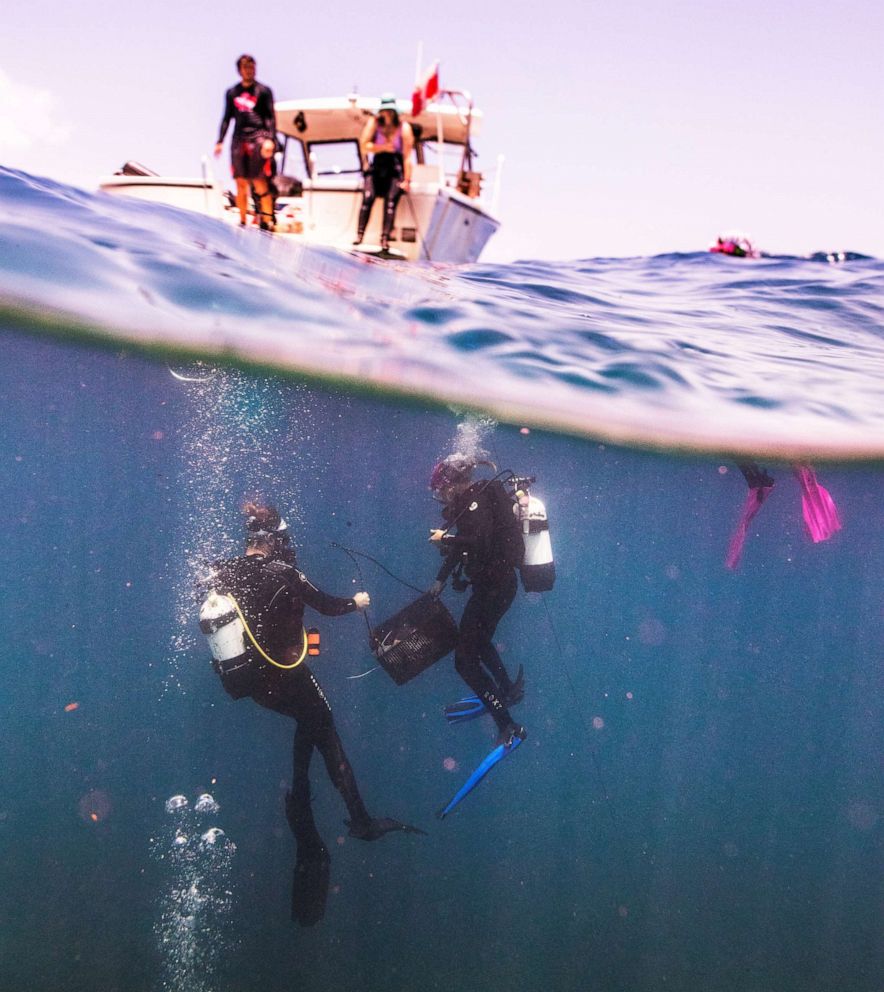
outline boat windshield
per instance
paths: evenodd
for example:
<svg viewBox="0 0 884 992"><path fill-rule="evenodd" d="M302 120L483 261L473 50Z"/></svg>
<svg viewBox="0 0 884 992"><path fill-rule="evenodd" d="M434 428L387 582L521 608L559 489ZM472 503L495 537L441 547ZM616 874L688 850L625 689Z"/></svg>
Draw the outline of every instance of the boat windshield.
<svg viewBox="0 0 884 992"><path fill-rule="evenodd" d="M285 142L281 172L285 175L302 178L323 179L346 178L350 181L361 176L362 170L358 141L350 138L334 140L305 141L287 135ZM472 157L461 143L449 141L438 142L437 137L423 134L418 130L415 148L415 159L417 167L425 167L419 178L420 182L437 181L442 185L455 186L472 196L478 195L480 189L463 188L464 176L471 175Z"/></svg>
<svg viewBox="0 0 884 992"><path fill-rule="evenodd" d="M358 145L356 140L319 141L304 143L296 139L286 138L283 157L282 172L287 175L320 177L321 176L360 175L362 171ZM308 161L312 162L313 168L308 168Z"/></svg>
<svg viewBox="0 0 884 992"><path fill-rule="evenodd" d="M417 150L417 158L419 163L437 168L441 165L443 170L448 177L456 176L457 172L462 166L464 154L464 144L449 142L444 142L440 145L432 136L419 142Z"/></svg>
<svg viewBox="0 0 884 992"><path fill-rule="evenodd" d="M312 175L317 176L323 176L347 174L361 174L361 166L358 143L354 141L345 141L311 142L307 143L307 153L313 164Z"/></svg>

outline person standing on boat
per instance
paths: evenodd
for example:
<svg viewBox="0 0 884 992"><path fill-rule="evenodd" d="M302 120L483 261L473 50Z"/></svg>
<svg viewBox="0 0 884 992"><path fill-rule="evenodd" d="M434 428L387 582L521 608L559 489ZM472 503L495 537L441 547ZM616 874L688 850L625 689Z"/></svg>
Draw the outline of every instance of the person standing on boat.
<svg viewBox="0 0 884 992"><path fill-rule="evenodd" d="M380 248L384 251L388 250L398 201L402 193L409 190L412 171L412 155L414 147L413 131L409 123L400 119L396 106L396 99L391 93L382 97L378 114L366 123L359 140L361 160L364 179L363 200L359 215L356 245L361 244L374 201L379 195L384 200L384 213Z"/></svg>
<svg viewBox="0 0 884 992"><path fill-rule="evenodd" d="M305 661L310 641L302 623L305 605L327 616L339 616L366 608L371 600L366 592L356 592L352 598L339 598L317 589L297 567L286 524L275 507L247 502L243 509L246 515L246 554L216 563L201 584L209 594L201 610L201 624L215 656L214 665L227 692L236 699L249 697L261 706L297 721L293 747L293 784L286 798L286 815L296 841L297 859L292 892L292 916L303 926L313 925L323 917L329 881L330 857L314 822L308 771L314 751L320 752L329 776L347 806L349 836L371 842L392 831L423 832L393 819L372 817L363 802L352 767L344 751L327 697ZM234 604L247 651L234 659L218 660L219 648L212 640L232 618L218 619L212 604L221 599Z"/></svg>
<svg viewBox="0 0 884 992"><path fill-rule="evenodd" d="M264 230L274 230L273 196L270 185L273 164L272 157L276 150L276 129L273 93L270 88L256 80L256 63L253 56L243 53L236 62L241 81L226 91L224 115L221 123L219 137L214 150L215 157L220 156L230 121L234 120L234 129L231 145L232 172L237 186L236 201L240 214L240 225L246 224L250 186L260 201L260 227Z"/></svg>

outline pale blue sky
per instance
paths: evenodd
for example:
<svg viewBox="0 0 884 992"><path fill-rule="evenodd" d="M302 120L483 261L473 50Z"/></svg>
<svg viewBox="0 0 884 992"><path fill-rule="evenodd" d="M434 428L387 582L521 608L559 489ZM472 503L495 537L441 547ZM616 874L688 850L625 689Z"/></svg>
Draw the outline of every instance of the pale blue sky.
<svg viewBox="0 0 884 992"><path fill-rule="evenodd" d="M721 229L742 229L766 250L793 252L846 249L884 256L884 71L884 5L870 2L815 3L605 2L477 0L474 4L293 4L264 0L251 8L242 0L160 0L141 6L96 0L31 0L5 10L0 38L0 162L93 189L99 177L132 157L166 174L199 174L201 156L210 152L220 120L223 90L237 79L233 63L242 50L256 54L259 77L281 98L345 95L354 85L367 96L391 89L406 97L413 83L417 43L423 41L425 62L440 58L442 86L469 89L487 117L477 148L486 171L504 154L500 229L483 259L566 258L704 249ZM217 171L226 174L227 150Z"/></svg>

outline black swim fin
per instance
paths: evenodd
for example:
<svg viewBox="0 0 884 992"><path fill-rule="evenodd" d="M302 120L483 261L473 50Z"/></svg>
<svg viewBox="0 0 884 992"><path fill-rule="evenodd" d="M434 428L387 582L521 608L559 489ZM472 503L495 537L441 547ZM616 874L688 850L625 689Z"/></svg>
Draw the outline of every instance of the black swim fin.
<svg viewBox="0 0 884 992"><path fill-rule="evenodd" d="M504 700L507 707L511 707L523 701L525 693L525 683L523 666L519 665L517 675L509 690L505 695Z"/></svg>
<svg viewBox="0 0 884 992"><path fill-rule="evenodd" d="M411 834L426 835L425 831L391 818L372 818L364 823L355 824L349 820L344 821L350 836L364 841L374 841L391 832L403 832Z"/></svg>
<svg viewBox="0 0 884 992"><path fill-rule="evenodd" d="M299 845L293 878L291 907L292 919L303 927L313 926L324 918L330 879L330 857L326 848L321 844Z"/></svg>

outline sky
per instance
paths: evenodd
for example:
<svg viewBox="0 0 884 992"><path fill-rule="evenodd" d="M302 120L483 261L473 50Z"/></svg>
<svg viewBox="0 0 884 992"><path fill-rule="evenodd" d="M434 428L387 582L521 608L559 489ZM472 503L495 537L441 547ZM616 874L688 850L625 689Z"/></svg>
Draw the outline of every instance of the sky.
<svg viewBox="0 0 884 992"><path fill-rule="evenodd" d="M630 256L706 249L720 232L742 230L763 250L790 253L848 250L884 257L884 5L867 0L718 3L647 0L475 0L470 4L297 4L266 0L252 9L240 0L156 0L142 9L101 0L32 0L5 9L0 37L0 163L93 190L101 177L133 158L167 175L197 175L217 136L225 89L236 81L235 60L242 51L256 55L259 79L271 86L278 100L394 91L407 98L413 85L419 44L426 64L439 58L442 87L469 90L486 117L476 144L480 169L493 174L502 154L500 228L483 255L483 261ZM227 149L216 174L227 175Z"/></svg>

